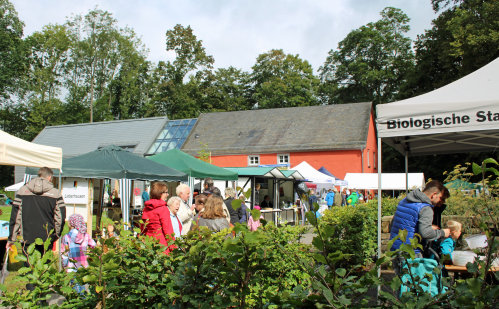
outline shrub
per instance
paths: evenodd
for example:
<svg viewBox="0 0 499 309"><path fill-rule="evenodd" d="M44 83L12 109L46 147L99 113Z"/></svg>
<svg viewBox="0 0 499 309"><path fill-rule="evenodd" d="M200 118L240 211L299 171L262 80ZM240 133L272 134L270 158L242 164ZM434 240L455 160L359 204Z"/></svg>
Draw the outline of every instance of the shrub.
<svg viewBox="0 0 499 309"><path fill-rule="evenodd" d="M377 248L377 205L367 204L360 204L357 206L339 206L326 210L322 218L319 222L319 227L326 229L329 225L332 229L332 233L328 234L326 241L327 248L330 252L339 251L350 256L344 261L340 263L344 267L359 264L366 265L372 262L374 256Z"/></svg>

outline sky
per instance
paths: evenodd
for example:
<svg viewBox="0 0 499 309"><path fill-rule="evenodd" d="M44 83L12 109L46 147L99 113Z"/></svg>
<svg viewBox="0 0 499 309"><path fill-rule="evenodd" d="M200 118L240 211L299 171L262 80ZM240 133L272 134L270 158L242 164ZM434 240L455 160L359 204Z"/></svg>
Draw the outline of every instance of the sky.
<svg viewBox="0 0 499 309"><path fill-rule="evenodd" d="M25 25L24 32L25 36L42 29L45 24L63 24L69 16L76 14L86 14L90 9L98 8L110 12L120 27L128 26L137 33L148 50L148 59L154 62L171 60L165 49L166 40L165 33L177 24L185 26L190 25L198 39L202 40L207 53L215 58L215 68L232 66L249 72L255 63L258 55L274 49L281 49L288 54L298 55L302 59L309 61L315 71L323 64L329 51L337 48L338 44L351 31L380 18L379 13L386 7L390 6L402 9L409 16L411 29L408 36L414 39L426 29L431 29L431 22L436 16L432 10L430 0L191 0L11 0Z"/></svg>

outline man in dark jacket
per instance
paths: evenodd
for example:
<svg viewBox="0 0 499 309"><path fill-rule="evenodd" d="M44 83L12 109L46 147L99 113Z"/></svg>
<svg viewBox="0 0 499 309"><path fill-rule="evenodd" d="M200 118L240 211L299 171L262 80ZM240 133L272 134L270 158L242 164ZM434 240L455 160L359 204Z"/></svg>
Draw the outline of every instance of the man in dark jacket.
<svg viewBox="0 0 499 309"><path fill-rule="evenodd" d="M23 249L35 242L36 238L41 238L44 242L48 237L54 242L60 237L64 227L66 216L66 208L60 191L55 188L51 182L53 175L51 168L43 167L38 170L38 177L33 179L20 188L13 203L11 214L7 247L8 248L16 241L18 236L21 236L23 244ZM43 245L35 247L38 251L43 252Z"/></svg>
<svg viewBox="0 0 499 309"><path fill-rule="evenodd" d="M399 230L407 230L407 238L405 243L409 244L411 239L415 236L416 232L422 236L422 243L446 237L450 234L450 229L434 229L432 226L434 212L433 207L439 203L443 194L444 188L441 182L435 180L429 182L425 187L423 192L417 189L409 193L398 205L392 222L392 226L390 234L390 240L398 235ZM393 251L399 248L403 242L398 238L393 244L391 250ZM415 249L416 258L421 258L422 254L421 250ZM395 272L399 271L394 262Z"/></svg>

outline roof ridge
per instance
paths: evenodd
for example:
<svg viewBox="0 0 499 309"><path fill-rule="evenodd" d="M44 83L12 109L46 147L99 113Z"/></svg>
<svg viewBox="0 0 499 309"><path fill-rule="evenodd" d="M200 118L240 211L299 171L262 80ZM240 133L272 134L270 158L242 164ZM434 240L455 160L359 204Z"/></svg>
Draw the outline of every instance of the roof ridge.
<svg viewBox="0 0 499 309"><path fill-rule="evenodd" d="M57 128L64 127L79 126L100 125L108 123L113 123L113 124L126 122L139 121L145 121L157 119L161 119L165 118L169 121L175 119L168 119L167 116L156 116L158 117L138 118L130 119L116 120L112 120L96 122L79 123L73 124L68 124L52 126L47 126L43 129Z"/></svg>

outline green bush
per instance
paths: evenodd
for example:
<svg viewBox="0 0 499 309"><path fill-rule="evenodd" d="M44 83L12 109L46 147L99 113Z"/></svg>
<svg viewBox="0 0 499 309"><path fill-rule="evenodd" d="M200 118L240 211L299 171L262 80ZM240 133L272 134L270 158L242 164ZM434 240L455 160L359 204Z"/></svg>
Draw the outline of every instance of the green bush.
<svg viewBox="0 0 499 309"><path fill-rule="evenodd" d="M383 197L382 200L382 216L390 216L394 215L396 209L398 204L405 196L405 194L402 195L396 198L390 197ZM370 206L369 207L377 209L378 207L378 199L374 199L369 201L364 205Z"/></svg>
<svg viewBox="0 0 499 309"><path fill-rule="evenodd" d="M377 249L377 205L367 204L360 204L354 207L350 206L337 206L325 211L321 220L319 220L319 227L324 229L329 226L332 228L332 233L328 234L326 241L327 249L331 252L338 251L351 256L341 262L342 266L355 265L359 264L366 265L370 263Z"/></svg>

